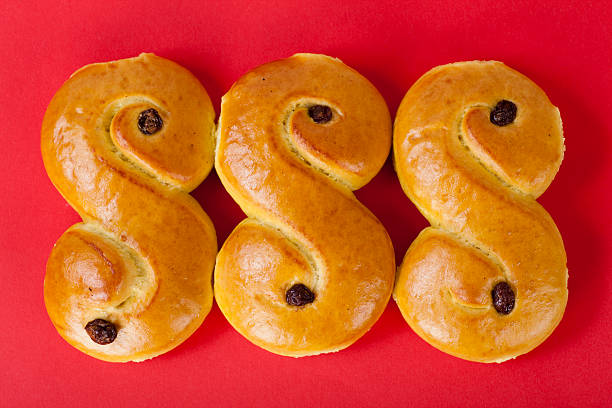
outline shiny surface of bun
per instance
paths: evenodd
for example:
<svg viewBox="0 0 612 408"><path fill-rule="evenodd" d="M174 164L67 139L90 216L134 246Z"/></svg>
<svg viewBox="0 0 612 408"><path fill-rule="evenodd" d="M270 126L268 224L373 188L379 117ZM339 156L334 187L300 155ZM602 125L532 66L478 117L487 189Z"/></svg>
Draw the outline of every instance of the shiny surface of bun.
<svg viewBox="0 0 612 408"><path fill-rule="evenodd" d="M535 200L549 185L558 171L564 150L561 119L559 113L541 89L526 77L501 63L475 61L440 66L429 71L414 84L403 99L396 116L393 141L395 167L404 191L433 226L422 232L408 250L399 271L394 292L394 298L407 322L425 341L445 352L464 359L483 362L500 362L530 351L549 336L562 318L567 300L567 280L566 255L561 237L551 217Z"/></svg>
<svg viewBox="0 0 612 408"><path fill-rule="evenodd" d="M336 59L320 55L300 54L263 65L240 78L223 98L220 118L215 167L225 187L249 217L232 232L218 255L215 272L215 294L218 305L233 327L250 341L273 353L296 357L340 350L352 344L370 328L382 313L391 295L395 269L393 247L385 229L370 211L357 201L352 191L366 184L380 170L386 159L391 145L391 122L386 104L376 89L362 76Z"/></svg>
<svg viewBox="0 0 612 408"><path fill-rule="evenodd" d="M214 226L199 205L188 193L202 181L212 168L214 152L214 110L206 91L193 75L175 63L151 54L144 54L134 58L85 66L73 74L56 93L47 110L42 127L42 155L48 175L60 193L80 215L84 221L69 228L56 243L48 260L44 286L44 298L48 313L59 334L74 347L95 358L116 362L144 360L161 354L177 346L198 328L211 308L213 296L211 279L217 247Z"/></svg>

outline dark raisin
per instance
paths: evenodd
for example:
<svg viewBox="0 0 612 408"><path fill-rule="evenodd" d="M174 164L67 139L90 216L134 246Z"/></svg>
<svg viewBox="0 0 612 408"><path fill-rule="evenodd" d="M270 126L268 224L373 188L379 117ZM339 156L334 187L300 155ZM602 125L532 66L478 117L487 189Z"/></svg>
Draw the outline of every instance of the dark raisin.
<svg viewBox="0 0 612 408"><path fill-rule="evenodd" d="M138 117L138 127L141 132L146 135L150 135L155 133L161 129L163 125L162 119L158 112L155 109L151 108L141 112Z"/></svg>
<svg viewBox="0 0 612 408"><path fill-rule="evenodd" d="M314 293L306 286L300 283L292 286L287 290L286 295L286 301L289 305L296 306L302 306L306 304L314 302L315 297Z"/></svg>
<svg viewBox="0 0 612 408"><path fill-rule="evenodd" d="M309 115L315 123L325 123L329 122L332 118L332 111L330 107L322 105L316 105L309 107L308 112Z"/></svg>
<svg viewBox="0 0 612 408"><path fill-rule="evenodd" d="M496 284L491 293L494 307L498 313L503 314L509 314L513 310L515 303L515 296L514 292L508 283L504 282L499 282L501 283Z"/></svg>
<svg viewBox="0 0 612 408"><path fill-rule="evenodd" d="M112 343L115 339L117 335L117 331L115 325L112 323L102 319L96 319L89 322L85 327L86 332L93 341L99 344L104 345Z"/></svg>
<svg viewBox="0 0 612 408"><path fill-rule="evenodd" d="M498 126L505 126L513 123L516 117L517 111L517 106L513 102L506 100L500 100L496 105L490 114L490 122Z"/></svg>

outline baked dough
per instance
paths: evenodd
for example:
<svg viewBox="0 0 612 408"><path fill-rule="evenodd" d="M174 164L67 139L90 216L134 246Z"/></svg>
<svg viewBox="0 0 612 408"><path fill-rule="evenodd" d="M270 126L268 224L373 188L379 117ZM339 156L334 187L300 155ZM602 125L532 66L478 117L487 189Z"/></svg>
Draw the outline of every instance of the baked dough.
<svg viewBox="0 0 612 408"><path fill-rule="evenodd" d="M143 54L135 58L85 66L73 74L55 95L48 108L42 126L42 155L48 175L60 193L80 215L84 221L70 227L55 244L48 261L44 285L44 298L48 313L59 334L74 347L98 359L117 362L142 360L157 356L175 347L187 338L199 327L211 308L213 296L211 279L217 247L215 232L212 223L196 201L188 193L202 181L212 168L214 152L214 110L206 91L193 75L175 63L151 54Z"/></svg>
<svg viewBox="0 0 612 408"><path fill-rule="evenodd" d="M567 280L566 255L561 237L551 217L535 200L549 185L559 169L564 149L560 115L542 90L526 77L499 62L474 61L440 66L429 71L412 86L401 103L396 116L393 141L395 167L404 191L433 226L421 232L409 249L400 267L394 291L394 297L404 317L416 333L439 350L464 359L483 362L501 362L532 350L549 336L562 318L567 300Z"/></svg>
<svg viewBox="0 0 612 408"><path fill-rule="evenodd" d="M218 253L215 274L215 296L220 309L235 329L253 343L273 353L296 357L340 350L352 344L370 328L382 313L391 295L395 272L393 246L385 229L372 213L357 201L352 191L364 185L380 170L388 155L391 142L391 122L386 104L376 89L362 76L336 59L321 55L299 54L292 57L260 66L240 78L222 99L215 167L225 188L249 217L237 226Z"/></svg>

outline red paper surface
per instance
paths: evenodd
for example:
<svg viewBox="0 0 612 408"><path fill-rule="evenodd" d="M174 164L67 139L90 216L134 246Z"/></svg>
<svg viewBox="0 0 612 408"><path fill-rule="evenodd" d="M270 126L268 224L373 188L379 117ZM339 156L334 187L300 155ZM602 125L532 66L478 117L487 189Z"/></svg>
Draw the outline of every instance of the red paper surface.
<svg viewBox="0 0 612 408"><path fill-rule="evenodd" d="M325 1L280 2L112 1L32 1L3 0L0 4L0 158L0 307L0 406L9 406L341 406L603 406L612 404L611 348L609 344L612 324L611 187L611 14L607 2L565 2L456 0L403 2ZM562 112L567 151L559 174L540 201L555 220L567 246L570 298L562 323L545 343L527 355L500 365L470 363L439 352L420 339L406 324L393 301L371 331L350 348L335 354L299 359L279 357L253 346L230 327L216 306L197 333L172 352L144 363L114 364L97 361L73 349L58 336L46 314L42 293L45 264L54 241L79 218L53 187L43 168L39 146L39 132L46 105L65 79L84 64L134 56L146 50L174 60L191 70L207 88L218 113L220 98L239 76L257 65L298 52L319 52L338 57L364 74L379 88L393 113L410 85L432 66L462 60L496 58L536 80ZM398 263L413 239L427 223L403 193L389 162L373 181L356 194L385 224L394 242ZM220 244L244 216L213 174L193 193L216 225Z"/></svg>

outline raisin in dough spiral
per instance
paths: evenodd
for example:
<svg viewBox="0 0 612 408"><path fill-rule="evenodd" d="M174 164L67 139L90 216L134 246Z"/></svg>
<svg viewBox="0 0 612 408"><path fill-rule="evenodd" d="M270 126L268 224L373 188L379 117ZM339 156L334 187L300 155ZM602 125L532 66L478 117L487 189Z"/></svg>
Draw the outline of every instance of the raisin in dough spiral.
<svg viewBox="0 0 612 408"><path fill-rule="evenodd" d="M81 216L84 222L71 226L57 242L48 260L44 286L44 297L48 313L59 334L72 345L90 356L109 361L139 361L159 355L175 347L191 335L200 325L212 306L212 273L217 246L213 225L199 205L188 193L202 181L212 168L214 157L214 110L206 91L193 75L175 63L151 54L143 54L136 58L86 66L74 73L55 95L48 108L42 125L42 154L48 175L61 194Z"/></svg>
<svg viewBox="0 0 612 408"><path fill-rule="evenodd" d="M464 62L434 68L417 81L407 93L398 110L394 131L394 158L397 173L404 191L433 226L421 232L407 252L398 273L394 297L404 317L419 336L438 349L464 359L483 362L500 362L530 351L548 337L562 318L567 300L567 280L566 257L561 237L551 217L535 200L551 183L561 163L564 148L560 116L543 91L526 77L498 62Z"/></svg>
<svg viewBox="0 0 612 408"><path fill-rule="evenodd" d="M393 247L385 229L370 211L357 201L352 191L364 185L380 170L389 152L391 141L391 122L386 104L376 89L362 76L336 59L319 55L300 54L261 66L241 77L223 98L221 111L215 167L225 187L249 217L236 227L219 252L215 272L215 294L219 307L235 329L253 343L273 353L296 357L340 350L350 345L366 332L381 315L391 295L395 269Z"/></svg>

